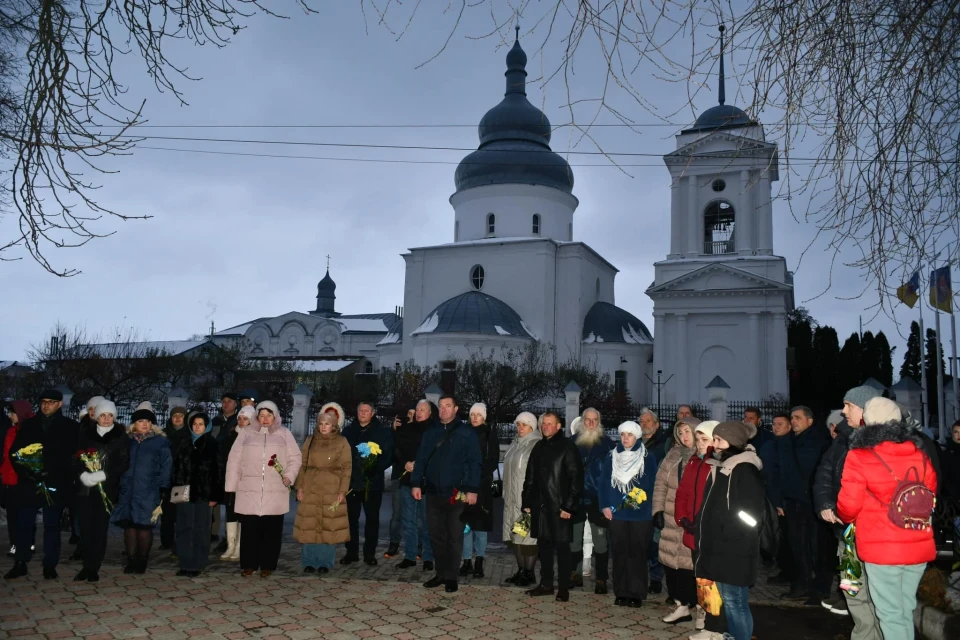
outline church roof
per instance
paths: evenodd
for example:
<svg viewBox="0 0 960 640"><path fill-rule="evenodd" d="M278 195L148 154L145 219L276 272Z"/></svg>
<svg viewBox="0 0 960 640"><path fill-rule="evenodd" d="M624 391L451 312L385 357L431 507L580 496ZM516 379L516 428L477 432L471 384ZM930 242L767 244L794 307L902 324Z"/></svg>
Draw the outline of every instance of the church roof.
<svg viewBox="0 0 960 640"><path fill-rule="evenodd" d="M324 277L318 284L318 297L322 296L331 297L335 296L336 285L330 275L328 268Z"/></svg>
<svg viewBox="0 0 960 640"><path fill-rule="evenodd" d="M527 329L518 313L501 300L477 291L471 291L452 298L442 303L429 313L421 325L411 335L430 333L467 333L534 338L533 333Z"/></svg>
<svg viewBox="0 0 960 640"><path fill-rule="evenodd" d="M525 90L527 57L519 43L517 26L517 40L507 55L506 90L503 100L484 115L478 127L480 147L464 158L456 170L455 181L457 192L476 187L493 184L527 184L549 186L570 194L573 187L573 174L567 161L550 149L551 126L548 118L543 112L528 101Z"/></svg>
<svg viewBox="0 0 960 640"><path fill-rule="evenodd" d="M607 343L652 344L653 338L646 326L638 319L628 312L612 304L604 302L597 302L590 309L584 319L582 335L582 340L587 343Z"/></svg>

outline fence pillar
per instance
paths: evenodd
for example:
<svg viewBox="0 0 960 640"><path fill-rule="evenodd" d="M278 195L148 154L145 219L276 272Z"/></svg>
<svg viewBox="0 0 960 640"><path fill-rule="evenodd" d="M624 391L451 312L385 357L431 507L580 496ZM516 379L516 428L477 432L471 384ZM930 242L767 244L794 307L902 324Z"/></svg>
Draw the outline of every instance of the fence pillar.
<svg viewBox="0 0 960 640"><path fill-rule="evenodd" d="M721 422L726 421L728 408L727 394L730 388L728 384L718 375L708 383L705 387L709 395L709 403L711 419Z"/></svg>
<svg viewBox="0 0 960 640"><path fill-rule="evenodd" d="M443 393L443 390L438 385L434 383L429 386L425 389L425 396L427 400L437 406L439 402L440 397Z"/></svg>
<svg viewBox="0 0 960 640"><path fill-rule="evenodd" d="M564 388L565 398L565 433L572 436L571 429L573 422L580 414L580 404L581 388L573 380Z"/></svg>
<svg viewBox="0 0 960 640"><path fill-rule="evenodd" d="M313 395L312 391L305 385L301 384L292 393L293 401L291 430L296 440L300 442L305 440L307 432L307 426L308 412L310 401Z"/></svg>
<svg viewBox="0 0 960 640"><path fill-rule="evenodd" d="M62 393L63 398L62 402L65 409L64 411L65 415L71 415L71 405L74 393L70 388L63 384L59 384L55 389Z"/></svg>
<svg viewBox="0 0 960 640"><path fill-rule="evenodd" d="M167 415L169 416L174 407L187 407L188 395L184 389L177 387L170 389L167 393Z"/></svg>

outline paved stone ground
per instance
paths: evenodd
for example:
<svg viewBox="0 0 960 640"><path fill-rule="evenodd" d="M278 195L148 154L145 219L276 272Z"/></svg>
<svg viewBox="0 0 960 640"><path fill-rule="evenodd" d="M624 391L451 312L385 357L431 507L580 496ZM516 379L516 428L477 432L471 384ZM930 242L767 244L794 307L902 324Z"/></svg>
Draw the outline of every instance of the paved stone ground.
<svg viewBox="0 0 960 640"><path fill-rule="evenodd" d="M428 576L418 567L400 571L395 566L400 558L384 560L385 541L381 543L376 568L359 563L345 567L338 564L326 577L301 575L298 544L284 543L278 572L268 579L239 577L238 565L213 558L206 572L197 579L176 578L176 563L168 553L155 550L146 576L122 575L122 546L118 530L114 530L99 584L72 583L78 563L61 562L59 581L41 580L39 558L31 564L31 576L11 582L0 581L0 638L85 638L93 640L145 637L167 640L203 636L233 640L271 636L335 639L388 637L400 640L466 638L684 638L693 633L692 624L673 627L659 620L671 610L659 595L637 610L613 607L613 596L595 596L590 578L583 589L573 590L569 604L556 603L553 598L529 598L519 589L501 583L515 571L514 561L502 544L492 543L488 548L486 578L465 578L457 595L419 586ZM781 605L778 598L783 589L767 587L764 575L751 593L751 604ZM821 609L796 613L812 620L834 617ZM765 615L776 621L779 609L769 609ZM72 550L64 533L64 559ZM4 557L0 569L4 573L12 562ZM794 638L786 628L778 640Z"/></svg>

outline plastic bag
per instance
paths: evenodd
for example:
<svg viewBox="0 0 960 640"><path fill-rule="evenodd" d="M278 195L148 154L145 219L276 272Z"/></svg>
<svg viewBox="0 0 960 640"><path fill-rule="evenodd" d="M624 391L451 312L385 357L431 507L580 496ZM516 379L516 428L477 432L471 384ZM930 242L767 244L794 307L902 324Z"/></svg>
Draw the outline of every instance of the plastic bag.
<svg viewBox="0 0 960 640"><path fill-rule="evenodd" d="M722 604L722 600L720 594L714 581L702 578L696 578L698 603L708 614L715 616L719 616Z"/></svg>

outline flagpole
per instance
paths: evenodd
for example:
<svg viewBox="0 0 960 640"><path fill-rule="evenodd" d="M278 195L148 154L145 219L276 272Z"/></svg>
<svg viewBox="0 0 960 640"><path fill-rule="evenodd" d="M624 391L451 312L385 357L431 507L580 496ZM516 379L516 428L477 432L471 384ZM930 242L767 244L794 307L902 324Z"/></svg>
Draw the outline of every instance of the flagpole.
<svg viewBox="0 0 960 640"><path fill-rule="evenodd" d="M942 352L939 303L940 305L939 288L935 279L936 266L935 266L937 254L934 243L933 249L934 257L931 267L932 268L930 285L933 289L935 298L935 319L936 349L935 360L937 371L937 392L938 414L938 438L941 443L946 442L945 436L946 432L945 421L944 392L942 358L941 354Z"/></svg>
<svg viewBox="0 0 960 640"><path fill-rule="evenodd" d="M923 425L926 429L930 427L928 384L925 360L923 353L925 350L926 340L922 310L924 302L921 289L921 295L919 303L919 324L921 351L921 396ZM918 268L922 274L922 264Z"/></svg>
<svg viewBox="0 0 960 640"><path fill-rule="evenodd" d="M952 353L951 372L954 400L953 413L954 421L960 420L960 382L957 378L957 338L955 313L950 313L952 341Z"/></svg>

